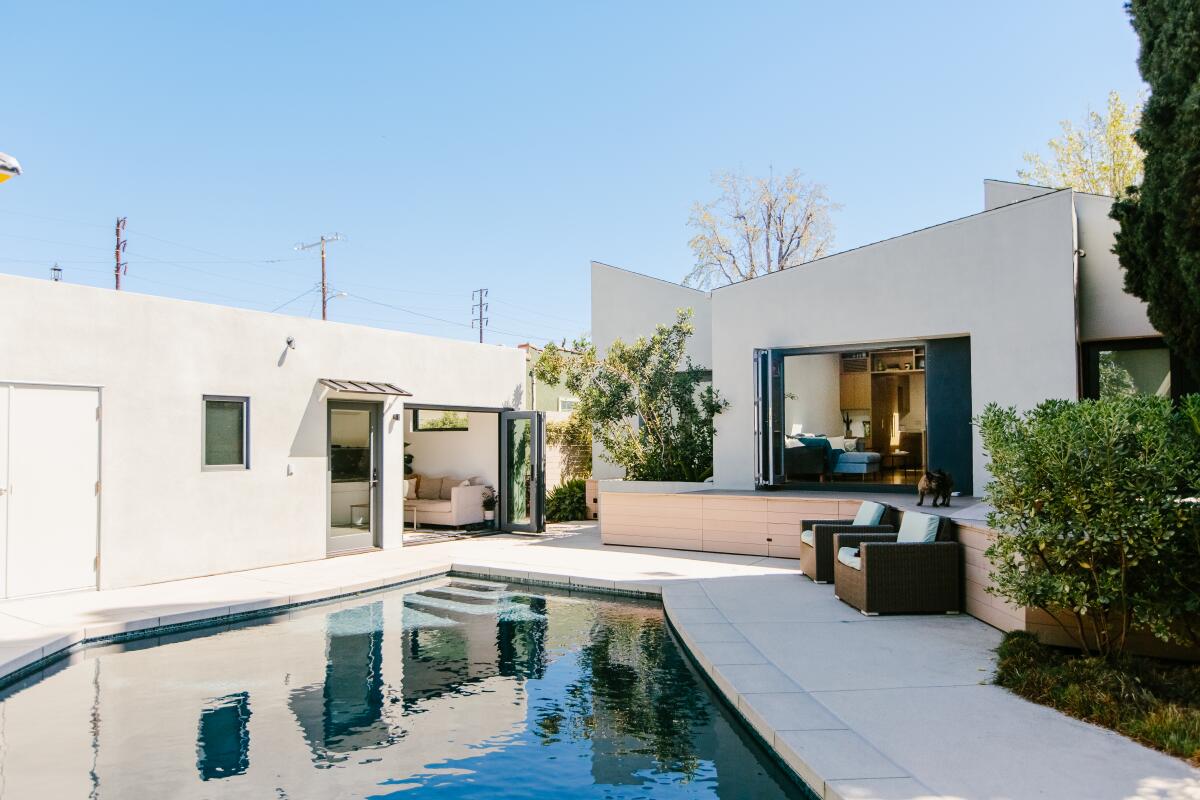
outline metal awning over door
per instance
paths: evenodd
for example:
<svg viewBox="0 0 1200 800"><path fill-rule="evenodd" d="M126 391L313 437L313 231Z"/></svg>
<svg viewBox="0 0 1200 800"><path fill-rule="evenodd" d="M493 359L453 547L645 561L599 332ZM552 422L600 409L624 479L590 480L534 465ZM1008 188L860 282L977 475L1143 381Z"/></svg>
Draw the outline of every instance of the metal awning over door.
<svg viewBox="0 0 1200 800"><path fill-rule="evenodd" d="M410 397L411 393L398 387L392 383L385 382L321 378L318 383L339 392Z"/></svg>

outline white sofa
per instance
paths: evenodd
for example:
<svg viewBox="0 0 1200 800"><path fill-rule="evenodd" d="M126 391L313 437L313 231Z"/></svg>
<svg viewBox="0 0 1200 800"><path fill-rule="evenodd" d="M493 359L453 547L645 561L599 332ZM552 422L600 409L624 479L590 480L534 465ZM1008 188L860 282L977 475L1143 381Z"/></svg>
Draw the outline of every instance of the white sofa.
<svg viewBox="0 0 1200 800"><path fill-rule="evenodd" d="M409 496L405 498L406 507L404 516L406 524L411 525L413 521L413 512L415 508L417 525L435 525L459 527L483 522L482 500L487 487L480 485L453 485L449 492L449 499L445 497L446 492L440 492L438 499L425 499ZM462 479L449 478L456 484L461 483ZM428 477L436 479L437 475ZM428 479L423 475L422 480Z"/></svg>

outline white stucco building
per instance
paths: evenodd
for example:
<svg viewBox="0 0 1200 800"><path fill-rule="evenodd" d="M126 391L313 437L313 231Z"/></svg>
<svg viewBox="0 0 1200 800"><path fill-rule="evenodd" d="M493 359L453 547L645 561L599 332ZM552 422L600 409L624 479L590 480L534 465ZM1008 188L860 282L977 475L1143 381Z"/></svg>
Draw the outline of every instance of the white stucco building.
<svg viewBox="0 0 1200 800"><path fill-rule="evenodd" d="M946 469L964 494L981 492L987 480L986 459L971 421L990 402L1027 409L1048 398L1076 398L1098 394L1101 366L1117 369L1141 391L1180 393L1184 379L1147 319L1143 303L1123 291L1123 274L1111 250L1115 225L1108 217L1111 198L997 181L985 181L983 212L823 258L802 266L704 293L599 263L592 264L592 331L601 351L617 338L631 340L674 318L677 308L692 307L696 331L690 350L695 363L712 369L713 385L730 406L716 420L713 485L731 490L787 486L811 489L891 488L908 492L925 469ZM621 473L597 454L594 470L599 477L618 477Z"/></svg>
<svg viewBox="0 0 1200 800"><path fill-rule="evenodd" d="M500 524L513 530L538 527L540 417L523 409L525 356L516 349L17 277L0 276L0 555L0 598L82 588L114 588L319 558L356 549L400 547L406 514L405 444L419 473L448 479L424 507L448 506L462 481L493 486L501 493ZM414 429L413 411L428 419L451 412L463 423Z"/></svg>

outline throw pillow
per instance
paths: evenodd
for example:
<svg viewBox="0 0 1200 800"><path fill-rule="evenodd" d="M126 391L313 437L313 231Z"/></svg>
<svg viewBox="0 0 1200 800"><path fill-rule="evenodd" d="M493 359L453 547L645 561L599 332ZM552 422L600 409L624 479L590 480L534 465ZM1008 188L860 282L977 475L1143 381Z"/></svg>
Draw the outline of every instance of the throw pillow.
<svg viewBox="0 0 1200 800"><path fill-rule="evenodd" d="M418 484L417 490L419 499L426 500L435 500L440 499L441 486L443 482L443 478L422 477Z"/></svg>
<svg viewBox="0 0 1200 800"><path fill-rule="evenodd" d="M440 499L444 500L448 500L452 499L452 489L460 484L460 480L446 476L443 480L440 492Z"/></svg>

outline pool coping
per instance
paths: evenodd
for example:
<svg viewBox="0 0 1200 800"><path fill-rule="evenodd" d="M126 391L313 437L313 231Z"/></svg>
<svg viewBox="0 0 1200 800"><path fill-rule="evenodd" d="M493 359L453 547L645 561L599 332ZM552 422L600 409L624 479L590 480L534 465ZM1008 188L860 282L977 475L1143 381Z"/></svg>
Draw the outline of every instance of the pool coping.
<svg viewBox="0 0 1200 800"><path fill-rule="evenodd" d="M765 710L747 685L722 671L689 627L682 610L697 607L693 596L703 578L660 583L644 580L614 580L575 575L567 572L526 571L477 563L453 561L383 578L269 599L195 609L166 615L151 615L67 632L48 643L12 657L0 666L0 690L35 678L72 654L90 648L268 617L300 608L376 593L446 576L490 580L508 580L536 586L661 600L666 620L686 653L727 706L785 769L820 800L852 800L840 792L836 780L826 780L800 750L787 741L766 721ZM934 796L928 789L920 786L922 798ZM795 693L806 694L796 686Z"/></svg>

